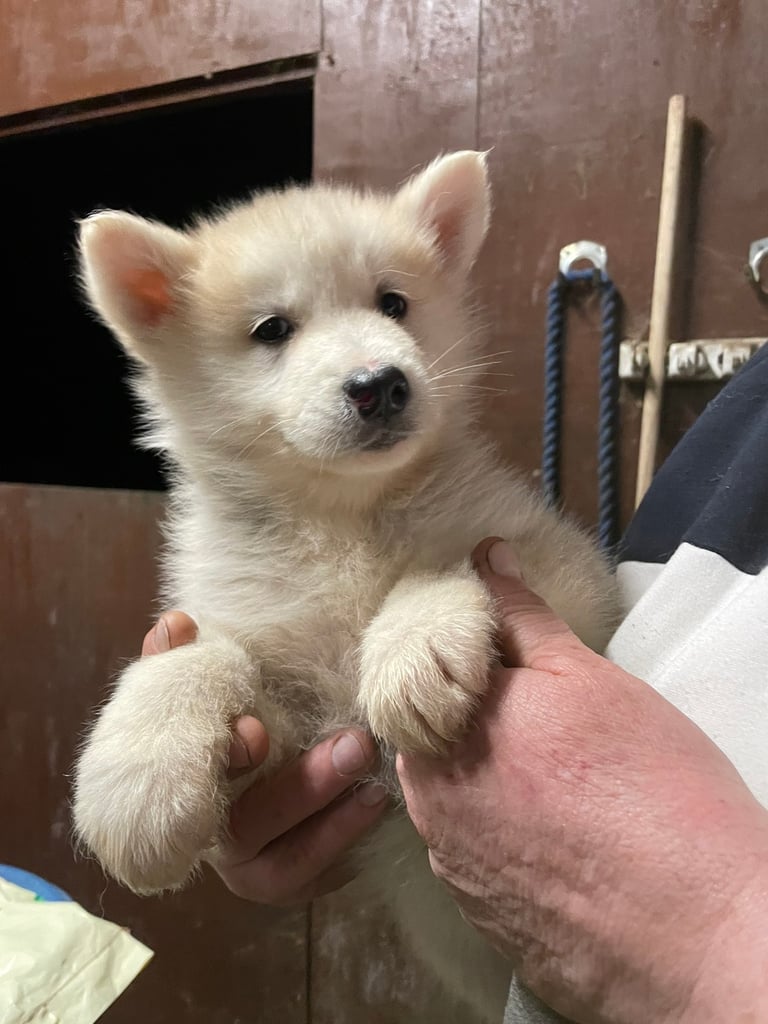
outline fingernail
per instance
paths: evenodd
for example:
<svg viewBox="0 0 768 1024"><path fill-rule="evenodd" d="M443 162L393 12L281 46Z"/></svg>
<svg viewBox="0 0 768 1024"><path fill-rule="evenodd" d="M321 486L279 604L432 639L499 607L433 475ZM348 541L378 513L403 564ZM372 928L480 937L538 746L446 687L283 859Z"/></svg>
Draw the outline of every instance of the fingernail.
<svg viewBox="0 0 768 1024"><path fill-rule="evenodd" d="M161 617L158 621L154 630L154 644L158 652L168 652L171 648L169 631L165 619Z"/></svg>
<svg viewBox="0 0 768 1024"><path fill-rule="evenodd" d="M229 765L230 769L241 770L251 767L251 761L249 749L247 745L239 735L235 729L232 735L232 742L230 752L230 760Z"/></svg>
<svg viewBox="0 0 768 1024"><path fill-rule="evenodd" d="M358 787L354 790L355 796L359 803L367 807L372 807L382 802L387 796L387 790L380 784L373 782L368 782Z"/></svg>
<svg viewBox="0 0 768 1024"><path fill-rule="evenodd" d="M498 575L506 577L521 577L520 566L516 554L510 546L504 540L498 540L488 550L486 556L488 564L492 572Z"/></svg>
<svg viewBox="0 0 768 1024"><path fill-rule="evenodd" d="M346 733L339 737L335 742L332 748L331 757L334 769L341 775L353 775L360 771L367 765L369 760L360 742L354 734Z"/></svg>

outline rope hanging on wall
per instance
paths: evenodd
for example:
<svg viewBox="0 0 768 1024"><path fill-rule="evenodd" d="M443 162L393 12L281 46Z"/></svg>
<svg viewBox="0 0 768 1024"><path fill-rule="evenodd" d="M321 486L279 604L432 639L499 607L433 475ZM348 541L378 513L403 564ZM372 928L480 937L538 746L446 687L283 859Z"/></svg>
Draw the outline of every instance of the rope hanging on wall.
<svg viewBox="0 0 768 1024"><path fill-rule="evenodd" d="M542 482L545 495L554 505L560 502L560 453L561 445L563 356L566 336L566 308L575 284L591 283L600 291L601 311L601 335L599 381L598 464L598 537L600 545L604 550L610 549L616 539L618 520L617 438L618 420L619 295L606 270L605 248L594 243L577 243L562 250L559 273L548 289L546 321L545 376L545 408L543 433ZM571 263L582 258L591 259L595 269L572 270Z"/></svg>

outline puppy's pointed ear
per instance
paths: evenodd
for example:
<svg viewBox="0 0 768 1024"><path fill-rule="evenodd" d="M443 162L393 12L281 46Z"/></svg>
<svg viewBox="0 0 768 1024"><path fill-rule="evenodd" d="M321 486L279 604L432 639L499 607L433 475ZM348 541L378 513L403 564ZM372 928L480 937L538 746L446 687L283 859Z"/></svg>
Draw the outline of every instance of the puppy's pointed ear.
<svg viewBox="0 0 768 1024"><path fill-rule="evenodd" d="M396 195L396 203L430 231L447 269L465 275L474 263L488 228L491 204L486 154L473 151L461 151L438 158L423 171L408 181Z"/></svg>
<svg viewBox="0 0 768 1024"><path fill-rule="evenodd" d="M108 211L97 213L79 223L80 270L89 303L132 353L142 358L149 358L153 340L159 340L163 330L179 312L182 299L179 283L192 264L193 243L187 235L163 225L123 212Z"/></svg>

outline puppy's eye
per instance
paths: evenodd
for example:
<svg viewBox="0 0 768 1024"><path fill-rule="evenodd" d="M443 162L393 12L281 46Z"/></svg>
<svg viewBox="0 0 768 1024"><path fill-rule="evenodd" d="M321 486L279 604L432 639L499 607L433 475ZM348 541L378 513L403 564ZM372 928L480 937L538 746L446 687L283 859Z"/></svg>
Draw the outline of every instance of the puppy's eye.
<svg viewBox="0 0 768 1024"><path fill-rule="evenodd" d="M378 308L384 315L395 320L400 320L406 315L408 307L406 299L401 295L395 292L386 292L381 295L378 300Z"/></svg>
<svg viewBox="0 0 768 1024"><path fill-rule="evenodd" d="M294 325L282 316L271 316L257 323L250 333L251 337L269 345L279 344L288 340L294 332Z"/></svg>

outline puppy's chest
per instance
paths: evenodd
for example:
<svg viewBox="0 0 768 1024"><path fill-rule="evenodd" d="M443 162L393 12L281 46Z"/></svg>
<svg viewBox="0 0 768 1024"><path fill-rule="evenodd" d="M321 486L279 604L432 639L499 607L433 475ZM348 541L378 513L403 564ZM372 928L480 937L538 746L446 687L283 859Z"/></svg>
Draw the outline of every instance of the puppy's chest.
<svg viewBox="0 0 768 1024"><path fill-rule="evenodd" d="M285 538L269 538L258 544L222 544L215 558L209 548L206 558L185 559L179 575L181 607L193 608L201 620L235 637L254 655L266 677L276 682L289 679L312 683L331 674L348 676L356 671L356 657L361 636L409 561L408 545L404 537L385 543L375 536L306 535L299 531Z"/></svg>
<svg viewBox="0 0 768 1024"><path fill-rule="evenodd" d="M380 521L343 528L343 524L310 524L295 522L259 534L208 520L205 531L198 528L186 535L194 542L180 545L170 573L177 583L174 604L192 611L203 622L234 637L251 653L265 681L278 687L307 686L317 697L325 693L332 704L352 701L357 690L358 662L361 637L395 584L407 573L447 568L465 556L468 548L462 533L443 511L436 530L426 529L425 516L414 522L409 510Z"/></svg>

